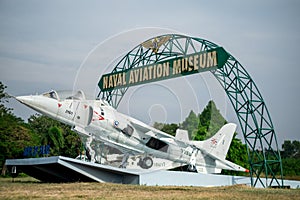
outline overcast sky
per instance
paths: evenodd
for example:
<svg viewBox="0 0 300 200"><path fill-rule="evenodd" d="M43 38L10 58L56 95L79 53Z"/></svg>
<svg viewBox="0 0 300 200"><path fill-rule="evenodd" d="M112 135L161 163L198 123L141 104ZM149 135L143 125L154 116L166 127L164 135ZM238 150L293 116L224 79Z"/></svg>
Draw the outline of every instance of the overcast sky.
<svg viewBox="0 0 300 200"><path fill-rule="evenodd" d="M0 0L0 80L8 87L7 91L12 95L20 95L40 93L53 89L73 89L81 86L91 94L95 96L98 92L97 83L102 74L113 68L114 61L128 51L146 39L162 33L177 32L209 40L223 47L237 59L247 70L257 85L269 109L280 145L285 140L300 140L299 100L300 84L299 76L300 12L300 0L284 0L280 1L272 0L262 1L258 0L248 1L233 0L221 1L153 1L134 0L128 1L30 1ZM179 90L170 81L134 88L120 107L121 110L149 123L156 121L169 122L180 122L186 117L191 109L201 112L209 99L215 100L222 113L227 117L228 121L237 121L229 106L226 98L215 81L208 74L204 74L184 79ZM16 114L26 119L33 112L16 102L11 102Z"/></svg>

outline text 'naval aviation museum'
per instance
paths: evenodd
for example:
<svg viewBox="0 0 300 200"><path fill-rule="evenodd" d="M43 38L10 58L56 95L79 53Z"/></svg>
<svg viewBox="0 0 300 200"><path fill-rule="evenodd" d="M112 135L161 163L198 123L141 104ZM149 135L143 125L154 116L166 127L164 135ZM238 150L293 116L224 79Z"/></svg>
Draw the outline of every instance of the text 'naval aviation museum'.
<svg viewBox="0 0 300 200"><path fill-rule="evenodd" d="M228 54L226 52L222 47L220 47L207 51L200 52L181 57L170 59L165 61L143 66L129 69L122 71L114 73L106 74L102 76L99 82L99 86L102 91L109 91L115 89L127 87L166 79L174 78L179 76L183 76L201 72L211 70L222 67L228 58Z"/></svg>

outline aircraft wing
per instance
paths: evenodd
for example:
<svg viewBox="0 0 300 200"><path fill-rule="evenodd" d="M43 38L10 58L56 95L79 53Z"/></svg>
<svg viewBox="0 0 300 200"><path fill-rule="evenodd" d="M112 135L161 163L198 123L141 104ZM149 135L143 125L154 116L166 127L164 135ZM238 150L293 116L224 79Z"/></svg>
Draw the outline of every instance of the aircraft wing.
<svg viewBox="0 0 300 200"><path fill-rule="evenodd" d="M129 153L134 155L137 154L141 154L145 152L138 149L131 147L129 147L129 146L118 143L117 142L109 141L105 140L107 141L104 141L105 144L112 147L119 149L121 152L125 153Z"/></svg>
<svg viewBox="0 0 300 200"><path fill-rule="evenodd" d="M166 143L170 145L174 145L184 147L191 145L187 142L181 141L176 139L175 137L171 135L156 129L150 126L143 126L143 124L139 123L139 121L132 120L131 122L130 120L131 125L139 132L146 135L147 136L157 139Z"/></svg>
<svg viewBox="0 0 300 200"><path fill-rule="evenodd" d="M174 139L174 137L173 136L158 130L154 128L147 125L148 126L142 126L144 125L138 122L140 121L131 120L130 122L133 127L138 131L144 134L152 137L157 139L166 138L170 138Z"/></svg>
<svg viewBox="0 0 300 200"><path fill-rule="evenodd" d="M145 152L143 151L142 151L133 147L132 147L118 143L103 137L97 134L96 139L101 141L105 143L107 145L118 149L124 153L136 154L140 154ZM73 130L80 134L84 136L90 136L87 131L83 128L77 126L73 128Z"/></svg>

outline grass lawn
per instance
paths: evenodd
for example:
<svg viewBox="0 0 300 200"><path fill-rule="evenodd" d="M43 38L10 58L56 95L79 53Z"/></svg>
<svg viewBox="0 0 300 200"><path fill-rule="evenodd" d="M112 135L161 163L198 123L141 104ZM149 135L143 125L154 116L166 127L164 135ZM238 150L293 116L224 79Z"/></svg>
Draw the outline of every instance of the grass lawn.
<svg viewBox="0 0 300 200"><path fill-rule="evenodd" d="M150 186L128 185L105 183L42 183L30 177L23 178L17 178L13 180L12 178L0 178L0 199L82 199L162 199L257 199L261 200L270 199L300 199L300 189L257 189L242 185L229 186L223 187L190 187L168 186Z"/></svg>

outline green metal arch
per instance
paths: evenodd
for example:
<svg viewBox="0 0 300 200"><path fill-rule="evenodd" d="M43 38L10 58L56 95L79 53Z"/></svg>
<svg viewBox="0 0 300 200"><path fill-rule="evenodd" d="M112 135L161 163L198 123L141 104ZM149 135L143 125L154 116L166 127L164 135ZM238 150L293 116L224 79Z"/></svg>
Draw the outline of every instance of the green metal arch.
<svg viewBox="0 0 300 200"><path fill-rule="evenodd" d="M224 89L235 111L242 130L247 149L250 167L251 185L254 186L259 182L265 187L274 186L283 186L282 171L282 164L275 133L274 127L268 110L262 96L253 80L249 74L245 69L228 51L229 58L223 66L211 72L219 82ZM119 72L129 69L151 64L173 58L185 56L189 54L212 49L219 47L219 46L209 41L203 39L176 34L166 34L168 35L157 36L150 39L152 42L155 38L168 36L169 40L162 44L156 52L152 49L146 48L141 43L127 53L117 64L112 71L112 73ZM101 90L98 97L105 99L114 107L117 107L128 89L128 87L102 92Z"/></svg>

